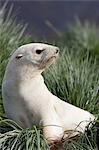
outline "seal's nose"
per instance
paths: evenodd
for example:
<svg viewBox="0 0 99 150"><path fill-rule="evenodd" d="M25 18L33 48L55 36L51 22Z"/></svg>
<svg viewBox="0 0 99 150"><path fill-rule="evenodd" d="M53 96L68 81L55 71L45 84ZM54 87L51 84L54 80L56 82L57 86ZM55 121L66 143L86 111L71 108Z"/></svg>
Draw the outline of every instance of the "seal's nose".
<svg viewBox="0 0 99 150"><path fill-rule="evenodd" d="M59 51L59 48L56 48L56 55Z"/></svg>

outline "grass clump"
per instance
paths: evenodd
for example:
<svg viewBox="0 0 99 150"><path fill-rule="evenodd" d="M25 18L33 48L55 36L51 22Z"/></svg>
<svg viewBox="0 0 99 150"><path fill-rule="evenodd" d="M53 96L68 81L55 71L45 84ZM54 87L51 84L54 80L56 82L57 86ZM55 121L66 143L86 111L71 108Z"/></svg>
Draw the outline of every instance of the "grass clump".
<svg viewBox="0 0 99 150"><path fill-rule="evenodd" d="M27 150L47 150L48 148L47 142L46 141L43 136L42 131L40 127L39 128L33 125L32 129L23 129L14 122L8 119L2 120L1 118L0 125L0 149L2 150L6 149L6 150L10 149L8 150L24 150L22 149ZM8 129L8 131L5 132L5 127L7 131Z"/></svg>
<svg viewBox="0 0 99 150"><path fill-rule="evenodd" d="M99 60L99 48L98 50L99 46L99 28L94 24L90 24L90 23L86 21L85 23L82 23L77 19L75 24L71 25L69 25L67 30L63 34L60 40L60 42L61 40L60 45L62 41L62 45L66 45L69 49L69 50L73 50L75 51L79 49L80 52L84 54L89 51L91 53L89 54L93 56L93 58L97 58L98 62Z"/></svg>
<svg viewBox="0 0 99 150"><path fill-rule="evenodd" d="M90 150L98 150L98 148L96 144L96 137L97 131L95 126L90 130L86 131L85 134L81 134L80 136L68 139L62 140L60 143L52 145L48 145L46 140L44 138L42 132L42 127L38 127L34 125L33 125L32 129L24 129L22 128L14 122L12 120L6 119L5 120L1 118L0 121L0 149L3 150L23 150L23 149L26 150Z"/></svg>

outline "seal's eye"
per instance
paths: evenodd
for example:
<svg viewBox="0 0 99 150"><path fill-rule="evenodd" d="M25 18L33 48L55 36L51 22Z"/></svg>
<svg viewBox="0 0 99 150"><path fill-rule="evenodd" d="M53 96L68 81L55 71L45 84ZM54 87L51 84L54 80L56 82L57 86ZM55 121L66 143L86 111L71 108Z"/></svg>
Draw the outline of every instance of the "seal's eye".
<svg viewBox="0 0 99 150"><path fill-rule="evenodd" d="M19 59L23 57L23 55L22 54L18 54L16 57L16 59Z"/></svg>
<svg viewBox="0 0 99 150"><path fill-rule="evenodd" d="M41 54L44 50L45 49L41 50L37 49L36 52L36 54Z"/></svg>

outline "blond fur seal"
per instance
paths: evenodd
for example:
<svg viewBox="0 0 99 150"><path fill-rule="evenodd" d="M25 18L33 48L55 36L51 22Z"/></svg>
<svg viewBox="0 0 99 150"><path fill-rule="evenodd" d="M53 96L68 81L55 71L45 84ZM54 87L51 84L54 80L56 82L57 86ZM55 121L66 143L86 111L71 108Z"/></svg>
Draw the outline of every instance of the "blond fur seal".
<svg viewBox="0 0 99 150"><path fill-rule="evenodd" d="M50 143L55 140L60 140L63 136L65 131L70 131L74 130L72 132L65 133L65 138L70 133L69 136L71 137L80 132L84 133L86 127L89 123L89 122L94 120L95 118L93 115L88 112L81 109L63 101L54 95L49 91L44 83L44 80L41 74L47 66L48 66L54 62L58 54L58 48L54 46L49 45L40 43L32 43L30 44L24 45L18 48L11 57L8 64L6 69L2 87L3 102L5 111L7 116L12 119L16 121L19 125L25 128L27 127L31 128L33 124L38 125L42 124L41 125L45 128L43 128L43 132L45 137L48 141Z"/></svg>

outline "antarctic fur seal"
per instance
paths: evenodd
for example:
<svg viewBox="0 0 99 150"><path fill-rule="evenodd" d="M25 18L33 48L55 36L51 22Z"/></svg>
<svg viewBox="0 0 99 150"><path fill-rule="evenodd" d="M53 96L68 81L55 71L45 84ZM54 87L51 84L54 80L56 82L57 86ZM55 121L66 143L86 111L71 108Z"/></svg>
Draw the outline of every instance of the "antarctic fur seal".
<svg viewBox="0 0 99 150"><path fill-rule="evenodd" d="M25 128L27 127L31 128L33 124L38 125L42 125L43 127L43 132L45 137L48 141L50 143L56 140L56 141L61 139L65 132L65 137L68 137L68 132L65 131L71 131L69 135L70 137L74 136L80 133L78 132L84 133L85 130L87 125L92 121L94 121L95 117L91 114L88 112L70 104L61 100L50 92L46 86L44 82L44 80L41 74L44 70L47 67L52 64L55 60L58 54L59 48L51 45L40 43L31 43L22 46L17 49L13 54L10 59L6 68L2 86L2 91L3 101L5 112L8 118L12 119L18 123L21 126Z"/></svg>

